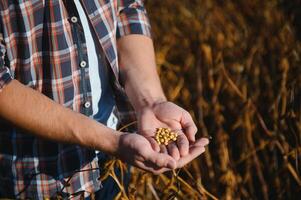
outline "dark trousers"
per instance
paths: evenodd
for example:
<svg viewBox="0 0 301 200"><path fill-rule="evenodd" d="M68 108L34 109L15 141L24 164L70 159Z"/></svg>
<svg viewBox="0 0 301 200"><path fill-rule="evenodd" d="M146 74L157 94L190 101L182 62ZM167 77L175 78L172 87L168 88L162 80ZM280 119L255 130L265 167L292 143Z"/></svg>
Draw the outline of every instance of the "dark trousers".
<svg viewBox="0 0 301 200"><path fill-rule="evenodd" d="M96 192L95 195L95 199L98 200L112 200L117 196L120 191L119 187L112 177L110 176L109 176L103 181L102 182L103 188ZM124 171L123 183L122 183L126 191L127 192L130 181L130 166L129 166L127 171L125 173ZM99 159L100 165L105 162L108 158L107 156L103 155L99 155ZM120 170L119 168L115 168L114 170L118 180L121 180L121 175ZM91 200L91 197L87 197L86 200Z"/></svg>
<svg viewBox="0 0 301 200"><path fill-rule="evenodd" d="M107 179L102 182L103 188L96 192L95 195L95 199L98 200L113 200L117 195L120 191L120 190L117 184L111 176L110 175ZM124 175L124 180L122 184L123 184L126 191L127 192L130 180L130 174L129 169ZM117 176L120 181L120 171L119 169L115 169L116 176Z"/></svg>

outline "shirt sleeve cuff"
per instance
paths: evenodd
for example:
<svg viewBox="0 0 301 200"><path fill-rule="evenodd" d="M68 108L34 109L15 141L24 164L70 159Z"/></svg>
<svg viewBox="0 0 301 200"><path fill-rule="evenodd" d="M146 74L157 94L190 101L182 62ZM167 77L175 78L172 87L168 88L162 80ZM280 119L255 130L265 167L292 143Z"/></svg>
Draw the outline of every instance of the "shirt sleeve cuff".
<svg viewBox="0 0 301 200"><path fill-rule="evenodd" d="M117 25L117 38L131 34L137 34L144 35L150 37L151 37L151 28L150 24L145 8L141 5L137 3L132 5L128 7L123 8L119 13Z"/></svg>
<svg viewBox="0 0 301 200"><path fill-rule="evenodd" d="M7 67L3 67L1 68L0 66L0 93L6 85L11 81L14 79L12 77L10 71Z"/></svg>

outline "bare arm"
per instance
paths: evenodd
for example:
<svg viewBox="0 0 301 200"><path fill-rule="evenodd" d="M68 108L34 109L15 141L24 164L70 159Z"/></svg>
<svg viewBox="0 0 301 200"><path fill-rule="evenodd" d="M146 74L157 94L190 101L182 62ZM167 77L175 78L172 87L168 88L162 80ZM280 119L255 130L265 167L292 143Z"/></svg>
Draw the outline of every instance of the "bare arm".
<svg viewBox="0 0 301 200"><path fill-rule="evenodd" d="M52 140L57 141L78 144L90 148L95 148L102 151L113 154L116 149L117 149L118 139L114 131L96 122L81 114L77 113L58 104L36 91L23 85L14 79L12 82L7 85L0 94L0 116L11 122L19 127L27 130L41 137ZM95 140L95 138L108 138L105 140Z"/></svg>
<svg viewBox="0 0 301 200"><path fill-rule="evenodd" d="M138 112L146 106L150 106L157 102L166 101L166 98L162 89L159 78L157 73L155 59L153 43L151 39L145 36L139 35L129 35L121 38L118 41L119 61L121 66L120 68L122 79L123 79L127 95L128 95L133 106L137 112Z"/></svg>
<svg viewBox="0 0 301 200"><path fill-rule="evenodd" d="M135 166L150 172L157 173L165 171L176 167L175 161L170 156L157 153L153 151L149 142L143 137L136 134L122 133L109 128L81 114L77 113L58 104L36 91L23 85L14 79L0 93L0 117L2 117L19 127L25 129L38 136L54 141L78 144L89 148L93 148L115 156Z"/></svg>
<svg viewBox="0 0 301 200"><path fill-rule="evenodd" d="M188 112L182 108L172 103L167 101L162 89L161 84L156 69L156 67L153 44L151 38L141 35L136 35L132 34L120 38L117 42L119 54L120 69L126 92L137 114L139 132L148 138L151 143L154 150L159 151L160 149L164 152L168 151L169 155L178 160L182 157L188 162L195 157L191 154L189 146L194 145L195 143L195 135L197 131L196 126ZM179 137L176 143L170 143L165 149L164 145L160 147L153 138L155 130L159 127L168 127L174 130L178 130ZM202 149L200 147L195 155L198 155L202 153ZM201 144L209 143L204 139L205 142Z"/></svg>

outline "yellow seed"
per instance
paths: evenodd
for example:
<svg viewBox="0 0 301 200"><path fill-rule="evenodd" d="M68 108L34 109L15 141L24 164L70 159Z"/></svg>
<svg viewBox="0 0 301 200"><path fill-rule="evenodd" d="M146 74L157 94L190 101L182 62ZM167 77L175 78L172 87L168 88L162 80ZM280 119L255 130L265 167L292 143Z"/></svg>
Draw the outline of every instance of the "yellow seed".
<svg viewBox="0 0 301 200"><path fill-rule="evenodd" d="M168 143L172 141L176 141L177 140L177 136L178 136L176 132L171 131L171 129L169 128L156 128L155 139L159 145L160 144L168 145Z"/></svg>

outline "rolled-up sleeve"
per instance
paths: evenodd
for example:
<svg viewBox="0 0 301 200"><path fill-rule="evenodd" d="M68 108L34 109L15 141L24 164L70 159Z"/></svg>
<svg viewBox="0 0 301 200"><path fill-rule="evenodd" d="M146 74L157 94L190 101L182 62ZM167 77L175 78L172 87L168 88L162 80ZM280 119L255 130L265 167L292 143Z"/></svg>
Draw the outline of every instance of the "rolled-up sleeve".
<svg viewBox="0 0 301 200"><path fill-rule="evenodd" d="M0 93L4 87L12 80L12 77L9 69L5 64L6 47L5 46L2 31L1 25L0 28Z"/></svg>
<svg viewBox="0 0 301 200"><path fill-rule="evenodd" d="M150 37L151 37L151 28L147 14L147 13L144 6L143 0L118 0L118 4L117 29L117 38L119 38L126 35L133 34L137 34L144 35Z"/></svg>

